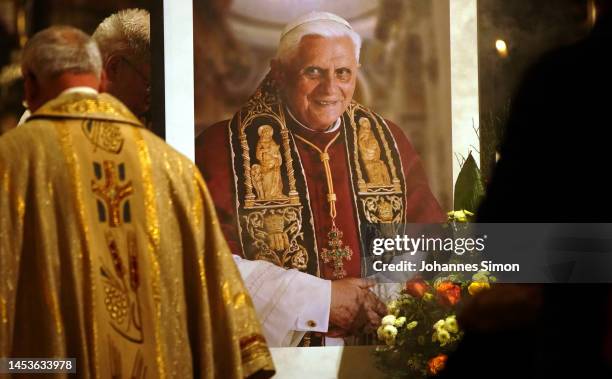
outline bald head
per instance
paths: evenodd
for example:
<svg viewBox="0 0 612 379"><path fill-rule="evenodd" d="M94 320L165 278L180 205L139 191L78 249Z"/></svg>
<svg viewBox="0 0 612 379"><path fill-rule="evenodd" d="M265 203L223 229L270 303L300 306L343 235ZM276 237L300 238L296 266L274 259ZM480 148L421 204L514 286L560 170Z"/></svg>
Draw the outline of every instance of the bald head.
<svg viewBox="0 0 612 379"><path fill-rule="evenodd" d="M34 111L46 102L54 98L67 88L78 86L85 86L98 89L102 64L99 50L95 42L85 33L78 29L68 26L53 26L37 33L27 42L24 48L22 58L22 70L25 81L25 93L30 110Z"/></svg>

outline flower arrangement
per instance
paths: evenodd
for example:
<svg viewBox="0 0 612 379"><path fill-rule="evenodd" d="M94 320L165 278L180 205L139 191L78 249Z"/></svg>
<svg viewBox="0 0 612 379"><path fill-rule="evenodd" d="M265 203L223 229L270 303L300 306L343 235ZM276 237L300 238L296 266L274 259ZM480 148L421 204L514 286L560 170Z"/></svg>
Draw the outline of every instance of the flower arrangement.
<svg viewBox="0 0 612 379"><path fill-rule="evenodd" d="M382 319L376 335L382 344L375 351L378 368L392 378L425 378L435 376L444 369L449 353L456 348L463 335L461 328L456 319L456 314L465 299L489 288L496 279L487 272L481 271L474 274L470 280L464 280L461 275L445 273L430 280L417 277L406 282L398 297L387 305L389 314ZM467 230L467 223L475 221L475 212L484 194L484 187L479 168L470 152L463 163L455 186L454 203L458 210L448 212L446 226L454 232L463 232Z"/></svg>
<svg viewBox="0 0 612 379"><path fill-rule="evenodd" d="M406 282L397 299L387 304L389 314L384 317L377 331L377 337L383 344L375 350L378 367L391 378L424 378L437 375L444 367L449 353L455 349L462 337L463 333L456 319L457 310L465 298L487 289L495 279L487 272L482 271L474 274L470 280L461 280L460 276L455 274L440 276L432 280L427 280L417 277Z"/></svg>
<svg viewBox="0 0 612 379"><path fill-rule="evenodd" d="M448 356L457 346L463 334L455 316L465 299L489 288L496 278L484 270L473 274L470 280L465 280L461 274L443 273L429 280L417 277L407 281L396 299L387 304L388 314L382 320L376 334L382 344L376 348L377 367L391 378L425 378L435 376L444 369ZM483 194L479 170L470 154L460 173L455 190L455 204L459 209L447 213L447 226L455 232L467 231L467 223L474 221L475 216L474 212Z"/></svg>

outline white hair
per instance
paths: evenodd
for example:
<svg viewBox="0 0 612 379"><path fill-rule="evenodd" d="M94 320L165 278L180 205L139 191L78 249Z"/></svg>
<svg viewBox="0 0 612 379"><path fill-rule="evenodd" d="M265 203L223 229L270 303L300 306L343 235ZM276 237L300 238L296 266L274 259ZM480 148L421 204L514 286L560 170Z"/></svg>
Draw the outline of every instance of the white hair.
<svg viewBox="0 0 612 379"><path fill-rule="evenodd" d="M348 37L352 40L355 50L355 56L358 63L361 45L361 37L354 31L345 25L335 21L329 20L317 20L304 23L292 29L281 37L277 52L276 57L280 62L285 63L291 59L296 54L300 43L303 37L313 35L327 38L342 37Z"/></svg>
<svg viewBox="0 0 612 379"><path fill-rule="evenodd" d="M143 9L126 9L111 15L101 22L95 31L92 36L97 42L105 62L112 55L120 55L128 57L140 63L150 63L150 17L149 12Z"/></svg>
<svg viewBox="0 0 612 379"><path fill-rule="evenodd" d="M34 35L25 45L22 56L22 66L24 70L31 71L36 77L44 79L53 77L65 72L84 73L92 73L99 78L102 66L101 55L97 45L90 36L78 29L68 26L54 26L43 30Z"/></svg>

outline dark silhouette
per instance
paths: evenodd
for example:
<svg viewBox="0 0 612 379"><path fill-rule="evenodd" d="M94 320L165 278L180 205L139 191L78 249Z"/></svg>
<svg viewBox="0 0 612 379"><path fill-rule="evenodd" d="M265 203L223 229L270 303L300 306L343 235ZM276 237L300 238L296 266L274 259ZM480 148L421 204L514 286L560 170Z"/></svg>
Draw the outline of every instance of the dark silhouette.
<svg viewBox="0 0 612 379"><path fill-rule="evenodd" d="M592 32L585 40L549 53L527 73L512 104L501 155L478 216L479 222L610 222L612 218L612 205L607 168L612 162L610 151L612 128L612 53L612 17L610 13L610 1L599 1L598 6L598 20ZM612 378L610 355L612 329L610 286L606 284L549 284L545 285L502 285L475 298L458 318L467 333L459 348L449 359L447 369L441 377L502 378Z"/></svg>

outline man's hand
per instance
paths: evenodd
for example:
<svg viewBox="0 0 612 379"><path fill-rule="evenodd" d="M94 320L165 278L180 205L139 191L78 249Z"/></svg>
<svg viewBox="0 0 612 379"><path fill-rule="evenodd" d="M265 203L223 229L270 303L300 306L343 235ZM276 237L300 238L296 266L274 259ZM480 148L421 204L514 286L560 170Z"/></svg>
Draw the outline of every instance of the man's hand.
<svg viewBox="0 0 612 379"><path fill-rule="evenodd" d="M352 278L332 281L331 301L330 312L330 336L340 336L365 327L368 329L376 328L380 322L380 317L384 316L386 312L386 308L382 302L368 289L376 283L364 279Z"/></svg>
<svg viewBox="0 0 612 379"><path fill-rule="evenodd" d="M365 314L366 322L363 329L367 332L375 331L381 322L381 318L387 314L387 308L385 304L381 302L378 298L373 292L368 289L364 301L363 305L362 310Z"/></svg>

